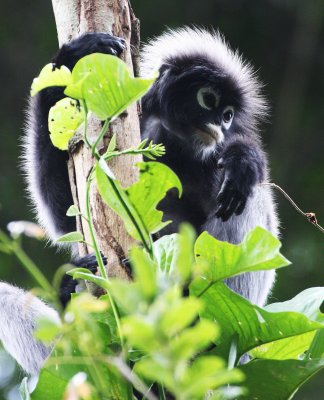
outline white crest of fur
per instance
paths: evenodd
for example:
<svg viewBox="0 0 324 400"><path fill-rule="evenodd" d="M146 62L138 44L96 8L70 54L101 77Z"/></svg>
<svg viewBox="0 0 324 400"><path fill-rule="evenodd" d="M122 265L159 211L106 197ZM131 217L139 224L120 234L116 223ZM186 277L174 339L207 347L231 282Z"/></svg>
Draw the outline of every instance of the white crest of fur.
<svg viewBox="0 0 324 400"><path fill-rule="evenodd" d="M173 30L170 29L158 37L153 39L143 46L141 57L141 75L144 77L151 77L155 71L159 69L161 65L170 63L173 59L185 56L195 58L198 56L205 57L208 61L213 63L225 73L233 79L241 90L243 94L246 112L258 119L263 118L267 113L267 104L261 93L262 86L256 77L253 69L250 64L244 61L237 51L233 52L219 32L212 32L199 28L186 27Z"/></svg>
<svg viewBox="0 0 324 400"><path fill-rule="evenodd" d="M59 323L59 318L57 312L48 306L39 299L28 292L0 281L0 340L5 348L17 361L26 372L30 374L37 374L51 351L51 348L46 346L34 338L34 332L39 318L43 318L50 319L56 323Z"/></svg>

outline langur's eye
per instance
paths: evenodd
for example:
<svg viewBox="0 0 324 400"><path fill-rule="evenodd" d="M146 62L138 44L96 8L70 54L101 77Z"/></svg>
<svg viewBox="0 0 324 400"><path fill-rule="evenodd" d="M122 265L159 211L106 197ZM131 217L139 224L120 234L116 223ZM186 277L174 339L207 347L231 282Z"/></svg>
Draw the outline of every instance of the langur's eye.
<svg viewBox="0 0 324 400"><path fill-rule="evenodd" d="M220 91L216 91L211 88L206 87L198 90L197 95L197 100L200 106L205 109L210 110L217 108L219 104L221 95L220 96Z"/></svg>
<svg viewBox="0 0 324 400"><path fill-rule="evenodd" d="M229 129L230 125L231 126L234 115L234 109L232 106L228 106L224 109L223 114L223 124L225 128L225 129Z"/></svg>

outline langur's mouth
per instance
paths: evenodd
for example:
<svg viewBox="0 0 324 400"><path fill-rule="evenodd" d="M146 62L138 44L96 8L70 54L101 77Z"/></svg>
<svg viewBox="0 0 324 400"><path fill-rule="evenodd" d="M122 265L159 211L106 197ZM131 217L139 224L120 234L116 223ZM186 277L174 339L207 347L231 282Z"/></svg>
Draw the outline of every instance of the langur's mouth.
<svg viewBox="0 0 324 400"><path fill-rule="evenodd" d="M222 131L221 126L209 123L200 128L196 129L196 134L198 135L202 142L206 144L206 145L217 144L221 143L224 139L224 135Z"/></svg>

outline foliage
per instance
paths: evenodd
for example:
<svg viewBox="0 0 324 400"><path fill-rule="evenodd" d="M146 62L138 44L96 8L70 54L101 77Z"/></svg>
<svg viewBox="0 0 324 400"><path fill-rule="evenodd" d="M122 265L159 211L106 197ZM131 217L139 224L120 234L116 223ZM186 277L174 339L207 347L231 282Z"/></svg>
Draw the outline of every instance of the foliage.
<svg viewBox="0 0 324 400"><path fill-rule="evenodd" d="M61 150L67 150L69 141L73 136L75 132L84 121L84 116L82 112L81 107L74 99L64 98L57 102L55 106L51 108L49 113L48 120L48 124L50 133L50 137L53 145Z"/></svg>
<svg viewBox="0 0 324 400"><path fill-rule="evenodd" d="M134 277L132 283L106 277L93 231L92 238L102 276L97 276L84 269L74 269L69 272L74 278L88 280L103 288L107 294L98 300L85 293L74 295L62 317L61 325L55 325L39 320L38 337L48 342L56 338L56 346L41 372L37 388L30 394L24 380L21 391L24 399L65 398L90 399L165 399L168 395L180 400L195 399L247 399L278 400L290 399L299 387L324 366L323 315L319 309L324 297L324 288L308 289L285 303L275 303L263 308L257 306L230 290L222 281L242 273L255 273L287 266L289 262L280 253L280 242L264 229L257 227L247 235L242 243L237 245L219 241L204 231L197 239L190 225L183 225L179 233L164 236L153 243L151 235L161 230L166 224L156 206L170 188L176 188L181 195L181 184L173 172L162 164L151 161L139 164L140 176L139 181L125 189L112 174L107 161L124 154L140 153L151 159L163 154L164 149L159 145L142 143L135 149L116 151L116 138L113 138L105 155L100 156L95 148L98 141L90 145L84 132L84 140L96 158L96 162L88 182L88 195L91 183L96 182L103 199L124 220L126 230L139 242L129 253ZM136 81L125 72L125 67L114 57L95 54L80 61L70 75L65 69L63 77L48 67L33 86L33 93L47 86L57 85L58 79L66 88L65 93L75 98L82 106L85 122L88 117L87 109L106 121L99 137L103 135L111 118L115 117L147 90L152 81ZM0 249L18 252L17 239L11 240L1 232ZM75 231L60 238L61 242L82 241L83 236ZM71 114L69 110L66 114L56 113L58 127L62 116L62 133ZM69 216L81 215L76 206L71 206L67 212ZM239 360L248 353L249 361L242 365ZM84 215L88 222L91 231L91 215ZM60 147L69 146L66 140Z"/></svg>

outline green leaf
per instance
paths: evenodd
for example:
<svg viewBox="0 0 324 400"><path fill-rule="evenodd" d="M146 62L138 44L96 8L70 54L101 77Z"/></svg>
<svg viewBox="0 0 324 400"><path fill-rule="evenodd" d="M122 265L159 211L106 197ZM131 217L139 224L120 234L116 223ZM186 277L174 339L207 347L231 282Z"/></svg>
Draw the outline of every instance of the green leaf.
<svg viewBox="0 0 324 400"><path fill-rule="evenodd" d="M206 349L211 344L216 341L219 336L220 331L218 325L206 319L202 319L192 327L186 329L173 340L170 344L170 353L172 357L177 363L182 360L187 360L191 358L196 354Z"/></svg>
<svg viewBox="0 0 324 400"><path fill-rule="evenodd" d="M249 400L253 399L258 400L284 400L291 399L296 390L305 383L308 379L321 370L324 366L324 359L320 360L312 360L308 361L302 360L285 360L281 361L273 360L254 360L238 368L245 374L246 378L244 385L248 390L248 395L240 397L240 399Z"/></svg>
<svg viewBox="0 0 324 400"><path fill-rule="evenodd" d="M176 395L175 397L184 400L199 400L205 398L205 395L211 390L230 383L240 382L244 379L244 375L238 369L226 370L223 360L217 357L209 356L206 357L202 356L196 359L192 364L178 364L178 370L173 371L164 360L157 357L153 359L144 358L137 363L135 367L136 372L150 380L159 382L164 385Z"/></svg>
<svg viewBox="0 0 324 400"><path fill-rule="evenodd" d="M315 336L307 353L305 358L308 359L324 358L324 329L321 329L317 331Z"/></svg>
<svg viewBox="0 0 324 400"><path fill-rule="evenodd" d="M157 205L165 196L169 189L176 188L181 196L182 192L182 188L180 180L172 170L164 164L156 162L141 162L136 164L140 173L139 180L126 189L126 192L130 200L147 229L151 233L156 233L167 225L170 221L166 222L162 222L163 212L155 209Z"/></svg>
<svg viewBox="0 0 324 400"><path fill-rule="evenodd" d="M100 276L95 275L89 272L89 270L85 268L75 268L68 271L67 274L73 277L73 279L80 279L92 282L106 290L109 290L110 286L109 282L104 278Z"/></svg>
<svg viewBox="0 0 324 400"><path fill-rule="evenodd" d="M31 96L33 96L40 91L45 88L53 86L66 86L72 83L71 71L67 67L63 66L54 69L55 65L53 64L47 64L41 71L38 77L34 79L31 88Z"/></svg>
<svg viewBox="0 0 324 400"><path fill-rule="evenodd" d="M266 344L253 350L250 354L255 358L280 359L298 359L305 351L309 349L316 332L308 332L308 333ZM316 321L323 321L323 315L320 311L320 307L324 299L324 288L319 287L307 289L288 301L279 303L273 303L263 308L267 311L276 312L292 311L302 313L310 319Z"/></svg>
<svg viewBox="0 0 324 400"><path fill-rule="evenodd" d="M154 252L154 256L159 266L160 271L166 274L170 274L174 272L177 268L177 259L176 254L180 245L180 239L178 233L173 233L175 234L167 235L163 236L154 242L153 246Z"/></svg>
<svg viewBox="0 0 324 400"><path fill-rule="evenodd" d="M81 215L81 213L77 206L73 205L71 205L68 210L67 209L66 215L70 217L73 217Z"/></svg>
<svg viewBox="0 0 324 400"><path fill-rule="evenodd" d="M65 234L56 240L57 243L64 243L83 242L84 240L83 236L80 232L76 231Z"/></svg>
<svg viewBox="0 0 324 400"><path fill-rule="evenodd" d="M160 343L157 336L155 328L151 322L146 320L140 316L130 315L131 316L124 317L121 322L122 331L125 336L130 344L131 345L136 348L144 351L148 353L154 352L158 350L160 346Z"/></svg>
<svg viewBox="0 0 324 400"><path fill-rule="evenodd" d="M144 139L138 146L135 150L137 153L141 153L142 154L147 158L154 160L158 157L160 157L165 154L165 146L162 144L154 144L151 140L147 146L146 145L148 139Z"/></svg>
<svg viewBox="0 0 324 400"><path fill-rule="evenodd" d="M121 217L125 225L125 227L128 233L137 240L141 241L148 248L150 248L151 238L144 224L124 190L116 179L112 176L110 171L103 159L101 163L97 163L95 170L97 184L99 193L107 205Z"/></svg>
<svg viewBox="0 0 324 400"><path fill-rule="evenodd" d="M214 282L245 272L251 271L266 270L278 268L289 265L289 261L278 252L281 246L281 242L269 232L259 226L248 233L241 244L236 245L218 240L206 232L203 232L198 238L195 245L195 253L197 262L204 268L204 275L207 280Z"/></svg>
<svg viewBox="0 0 324 400"><path fill-rule="evenodd" d="M74 98L85 100L89 110L93 112L102 120L115 117L122 113L129 105L142 97L149 89L155 79L151 79L133 78L130 73L125 63L117 57L105 54L96 53L84 57L77 62L72 72L72 77L73 83L67 86L65 90L65 94Z"/></svg>
<svg viewBox="0 0 324 400"><path fill-rule="evenodd" d="M37 385L31 396L31 400L42 400L47 399L56 400L60 400L63 398L64 392L69 380L66 376L62 374L62 366L59 366L57 372L53 368L47 369L48 368L43 368L40 374L39 380ZM74 372L77 373L76 365L73 365L70 367L71 371L70 376L72 377Z"/></svg>
<svg viewBox="0 0 324 400"><path fill-rule="evenodd" d="M50 343L51 342L61 333L62 329L61 324L55 321L48 318L41 318L37 319L37 329L35 333L35 336L40 340L46 343Z"/></svg>
<svg viewBox="0 0 324 400"><path fill-rule="evenodd" d="M173 378L173 374L169 364L168 363L162 364L161 360L149 358L143 358L138 361L135 365L134 369L135 373L145 378L151 382L158 382L162 384L170 390L174 392L176 391L176 389Z"/></svg>
<svg viewBox="0 0 324 400"><path fill-rule="evenodd" d="M153 299L156 293L157 289L156 275L157 265L143 249L138 247L133 247L130 252L130 259L132 263L135 279L142 294L145 299L149 300Z"/></svg>
<svg viewBox="0 0 324 400"><path fill-rule="evenodd" d="M315 335L317 331L312 331L301 335L297 335L273 342L268 343L256 348L249 352L249 353L253 358L264 359L285 360L290 359L297 359L301 358L304 353L309 349Z"/></svg>
<svg viewBox="0 0 324 400"><path fill-rule="evenodd" d="M96 167L96 176L99 193L107 204L111 208L123 219L127 232L134 238L142 242L149 248L151 242L150 233L154 233L166 226L169 222L162 222L163 212L155 209L157 205L162 199L168 190L174 187L181 193L181 184L178 178L168 167L163 164L155 162L140 163L136 164L140 169L140 176L138 181L126 189L123 189L118 182L113 178L109 169L103 159Z"/></svg>
<svg viewBox="0 0 324 400"><path fill-rule="evenodd" d="M320 312L320 308L324 300L324 287L315 287L313 288L309 288L303 291L290 300L289 301L273 303L266 306L264 308L266 311L273 312L292 311L299 312L305 315L310 319L320 322L324 322L324 314Z"/></svg>
<svg viewBox="0 0 324 400"><path fill-rule="evenodd" d="M78 357L78 351L75 351L73 357L75 357L75 362L71 364L71 359L66 362L64 357L58 357L55 365L46 365L41 371L38 383L35 390L31 396L31 400L42 400L46 399L55 400L61 400L66 397L64 395L68 384L75 375L81 371L86 373L89 382L95 387L95 383L92 379L93 375L92 371L96 369L96 374L106 378L101 381L101 387L97 388L99 393L94 399L102 399L100 391L101 389L105 394L105 398L110 399L129 400L128 393L128 383L122 378L117 370L109 365L97 362L95 365L87 365L80 362L81 358Z"/></svg>
<svg viewBox="0 0 324 400"><path fill-rule="evenodd" d="M195 360L188 370L183 383L183 398L192 399L202 399L209 390L217 388L224 385L228 385L232 383L238 383L244 381L244 374L240 371L236 369L228 370L225 367L223 360L217 357L207 356L201 356Z"/></svg>
<svg viewBox="0 0 324 400"><path fill-rule="evenodd" d="M123 281L116 279L111 279L110 282L111 285L109 290L115 300L122 311L127 314L135 314L139 310L143 308L146 309L146 302L137 283Z"/></svg>
<svg viewBox="0 0 324 400"><path fill-rule="evenodd" d="M286 312L272 313L268 312L263 309L252 304L247 300L232 291L223 282L218 282L210 286L204 280L200 279L194 282L190 288L190 293L199 296L204 302L205 306L201 313L202 317L218 322L220 326L222 334L217 343L217 348L212 352L225 358L228 356L233 338L236 336L238 340L237 347L238 357L250 350L263 344L286 338L295 336L314 331L322 327L320 323L312 321L302 314L294 312Z"/></svg>
<svg viewBox="0 0 324 400"><path fill-rule="evenodd" d="M84 114L80 106L77 101L66 97L56 103L50 110L48 116L48 123L50 134L50 138L54 146L62 150L67 150L69 141L72 138L76 131L84 121Z"/></svg>
<svg viewBox="0 0 324 400"><path fill-rule="evenodd" d="M11 246L10 248L7 244L4 244L0 243L0 252L7 254L11 254L13 250L12 250Z"/></svg>
<svg viewBox="0 0 324 400"><path fill-rule="evenodd" d="M171 337L183 330L185 328L197 318L198 314L202 307L202 303L199 299L193 298L187 298L183 299L180 299L176 302L173 305L162 317L160 321L160 327L162 331L167 336Z"/></svg>
<svg viewBox="0 0 324 400"><path fill-rule="evenodd" d="M112 152L115 151L117 144L117 140L116 133L114 133L110 140L108 147L106 151L106 153Z"/></svg>
<svg viewBox="0 0 324 400"><path fill-rule="evenodd" d="M192 274L192 270L194 263L193 249L195 238L195 233L192 227L188 224L181 224L179 234L166 235L155 241L153 245L155 258L157 261L161 273L169 275L173 278L170 283L173 284L178 283L187 284L187 282L190 278Z"/></svg>

